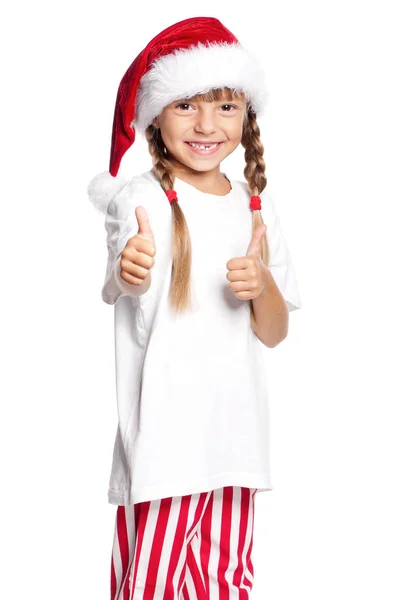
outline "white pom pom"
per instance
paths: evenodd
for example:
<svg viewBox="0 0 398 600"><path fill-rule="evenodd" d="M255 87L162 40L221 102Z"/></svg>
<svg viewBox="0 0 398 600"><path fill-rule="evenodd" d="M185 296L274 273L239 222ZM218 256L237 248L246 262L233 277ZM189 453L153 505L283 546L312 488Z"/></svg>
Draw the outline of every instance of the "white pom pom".
<svg viewBox="0 0 398 600"><path fill-rule="evenodd" d="M96 209L102 213L106 213L108 205L112 199L124 186L128 182L123 176L119 175L115 177L112 176L109 171L105 171L95 176L90 182L87 188L89 199Z"/></svg>

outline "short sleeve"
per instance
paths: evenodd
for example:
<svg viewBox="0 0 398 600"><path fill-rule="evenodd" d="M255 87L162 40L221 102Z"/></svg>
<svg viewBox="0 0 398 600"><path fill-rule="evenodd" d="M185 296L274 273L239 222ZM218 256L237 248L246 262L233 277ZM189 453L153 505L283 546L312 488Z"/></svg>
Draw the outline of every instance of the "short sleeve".
<svg viewBox="0 0 398 600"><path fill-rule="evenodd" d="M287 243L283 234L279 218L276 212L272 197L264 190L261 194L262 206L261 210L264 222L267 226L266 234L269 248L269 268L276 283L286 302L289 312L301 308L302 304L295 271Z"/></svg>

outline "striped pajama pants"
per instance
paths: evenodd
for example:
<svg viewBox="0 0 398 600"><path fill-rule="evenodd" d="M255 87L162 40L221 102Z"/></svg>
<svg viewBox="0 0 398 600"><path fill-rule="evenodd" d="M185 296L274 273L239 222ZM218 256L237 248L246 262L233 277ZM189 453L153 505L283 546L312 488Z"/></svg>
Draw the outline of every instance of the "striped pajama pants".
<svg viewBox="0 0 398 600"><path fill-rule="evenodd" d="M126 506L117 507L111 562L111 600L247 600L253 584L254 571L251 556L253 540L254 506L257 489L233 486L229 486L206 492L148 501Z"/></svg>

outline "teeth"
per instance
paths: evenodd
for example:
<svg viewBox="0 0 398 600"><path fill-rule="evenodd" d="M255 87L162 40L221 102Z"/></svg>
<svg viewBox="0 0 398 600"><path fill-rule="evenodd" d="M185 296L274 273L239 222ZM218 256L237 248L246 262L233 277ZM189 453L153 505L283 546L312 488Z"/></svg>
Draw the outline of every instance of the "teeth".
<svg viewBox="0 0 398 600"><path fill-rule="evenodd" d="M217 143L210 145L200 145L188 142L190 146L203 150L208 150L213 148L217 146Z"/></svg>

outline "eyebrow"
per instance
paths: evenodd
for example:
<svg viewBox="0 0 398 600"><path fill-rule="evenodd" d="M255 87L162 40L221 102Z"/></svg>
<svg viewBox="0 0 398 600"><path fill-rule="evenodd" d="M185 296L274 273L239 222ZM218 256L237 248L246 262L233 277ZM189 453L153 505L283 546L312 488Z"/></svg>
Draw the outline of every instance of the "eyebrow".
<svg viewBox="0 0 398 600"><path fill-rule="evenodd" d="M216 102L231 103L235 103L243 105L245 101L240 98L234 98L230 100L226 98L222 98L212 101L206 103ZM185 102L187 103L195 101L200 101L198 100L194 100L191 98L182 98L174 101L173 104L176 103L180 103Z"/></svg>

